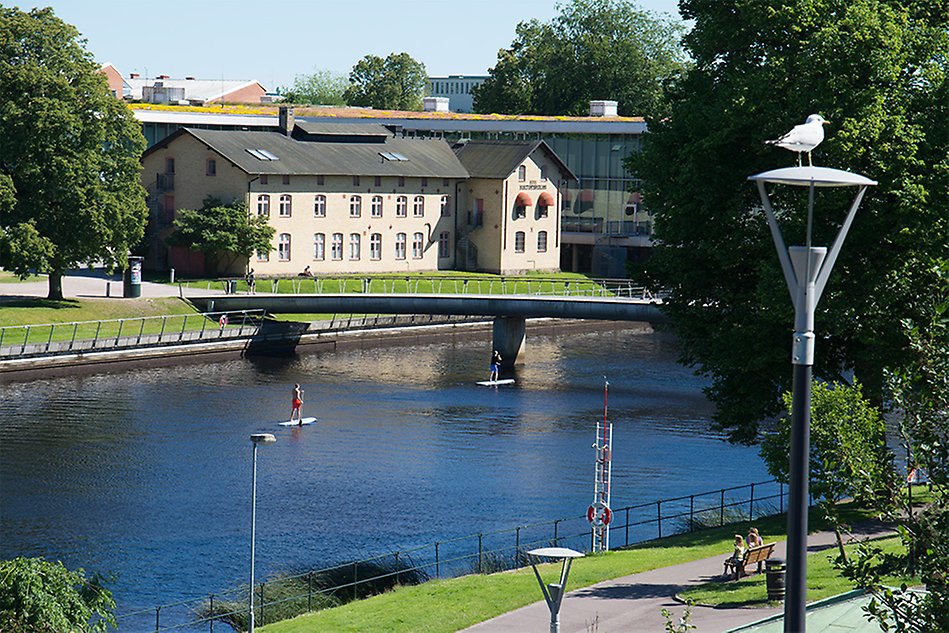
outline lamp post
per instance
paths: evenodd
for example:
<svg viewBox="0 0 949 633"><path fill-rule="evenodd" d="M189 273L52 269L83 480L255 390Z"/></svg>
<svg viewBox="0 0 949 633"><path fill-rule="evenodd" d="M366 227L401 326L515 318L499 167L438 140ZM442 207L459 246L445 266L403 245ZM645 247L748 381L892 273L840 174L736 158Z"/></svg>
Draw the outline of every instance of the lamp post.
<svg viewBox="0 0 949 633"><path fill-rule="evenodd" d="M560 633L559 612L571 564L573 558L584 557L583 553L567 548L549 547L535 549L527 552L527 554L536 557L563 559L559 583L544 584L534 561L531 565L542 591L550 611L550 633Z"/></svg>
<svg viewBox="0 0 949 633"><path fill-rule="evenodd" d="M248 633L254 633L255 622L254 621L254 595L255 573L254 562L255 558L255 534L256 512L256 490L257 468L257 448L259 444L272 444L276 442L275 435L263 433L261 434L253 434L250 436L253 446L252 504L251 529L250 579Z"/></svg>
<svg viewBox="0 0 949 633"><path fill-rule="evenodd" d="M812 370L814 358L814 312L867 187L878 183L861 175L829 168L808 166L778 169L751 176L747 179L756 182L795 312L792 352L793 371L787 561L788 580L784 616L784 633L800 633L805 631L807 518L808 506L809 433ZM808 204L805 246L786 247L766 190L766 183L808 187ZM811 242L815 187L858 187L858 191L842 225L830 248L813 246Z"/></svg>

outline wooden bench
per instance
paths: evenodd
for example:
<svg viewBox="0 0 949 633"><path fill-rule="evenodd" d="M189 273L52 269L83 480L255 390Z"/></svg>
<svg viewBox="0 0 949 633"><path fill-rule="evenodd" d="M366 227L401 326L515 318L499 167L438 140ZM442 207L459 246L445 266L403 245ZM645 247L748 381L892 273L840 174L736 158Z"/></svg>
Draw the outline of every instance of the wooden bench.
<svg viewBox="0 0 949 633"><path fill-rule="evenodd" d="M741 576L746 574L745 568L749 565L757 563L757 571L761 571L762 563L771 556L776 543L770 543L750 548L746 551L742 560L736 564L735 562L729 559L726 563L726 571L730 568L734 570L734 579L738 580Z"/></svg>

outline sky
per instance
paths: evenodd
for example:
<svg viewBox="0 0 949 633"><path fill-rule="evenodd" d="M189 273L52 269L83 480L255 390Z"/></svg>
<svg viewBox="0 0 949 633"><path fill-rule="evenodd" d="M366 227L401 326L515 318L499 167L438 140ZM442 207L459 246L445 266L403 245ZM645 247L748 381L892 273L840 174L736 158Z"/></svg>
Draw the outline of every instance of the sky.
<svg viewBox="0 0 949 633"><path fill-rule="evenodd" d="M557 14L557 0L351 0L163 0L154 3L137 0L50 0L31 2L15 1L10 3L25 11L38 6L51 6L58 17L77 27L87 41L86 47L100 63L111 63L126 77L134 71L147 78L163 74L178 78L258 80L268 90L291 85L295 76L325 69L347 75L355 63L368 53L384 57L393 52L406 52L425 65L429 75L484 74L495 64L498 50L512 45L517 23L534 18L547 22ZM677 0L638 0L639 8L678 17Z"/></svg>

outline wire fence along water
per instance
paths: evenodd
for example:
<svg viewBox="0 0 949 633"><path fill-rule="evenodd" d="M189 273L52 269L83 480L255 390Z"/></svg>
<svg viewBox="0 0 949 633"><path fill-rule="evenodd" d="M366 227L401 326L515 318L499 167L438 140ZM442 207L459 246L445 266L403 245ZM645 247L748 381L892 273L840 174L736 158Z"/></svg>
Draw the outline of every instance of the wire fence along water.
<svg viewBox="0 0 949 633"><path fill-rule="evenodd" d="M351 293L374 294L457 294L601 297L624 298L661 303L666 292L648 288L623 279L573 279L513 276L495 276L477 277L409 275L372 277L351 275L329 276L270 277L255 279L254 291L278 294L338 294ZM245 278L231 278L204 282L180 282L179 286L209 290L223 290L228 293L249 293L251 288Z"/></svg>
<svg viewBox="0 0 949 633"><path fill-rule="evenodd" d="M260 625L369 596L399 584L411 584L431 578L444 578L473 573L488 573L527 566L531 561L527 551L540 546L568 547L586 552L592 551L592 531L585 514L490 532L480 532L295 575L285 575L256 584L254 588L255 622ZM618 508L614 509L609 529L611 549L620 547L784 512L786 489L776 479ZM225 630L226 626L240 627L246 624L249 600L248 587L244 586L232 590L158 606L152 609L119 614L119 623L149 619L155 632L178 630L203 631Z"/></svg>
<svg viewBox="0 0 949 633"><path fill-rule="evenodd" d="M0 327L0 360L127 349L232 339L249 338L257 333L265 315L264 310L248 310L237 312L214 312L77 322Z"/></svg>

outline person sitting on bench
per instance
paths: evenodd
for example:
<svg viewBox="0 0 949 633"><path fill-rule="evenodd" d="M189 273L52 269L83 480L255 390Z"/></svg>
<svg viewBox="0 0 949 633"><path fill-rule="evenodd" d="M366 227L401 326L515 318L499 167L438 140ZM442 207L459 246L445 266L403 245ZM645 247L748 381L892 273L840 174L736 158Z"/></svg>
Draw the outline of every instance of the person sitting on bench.
<svg viewBox="0 0 949 633"><path fill-rule="evenodd" d="M724 570L723 575L728 575L728 570L731 565L737 569L742 565L742 563L746 549L744 539L739 533L734 536L734 548L732 556L724 560Z"/></svg>

